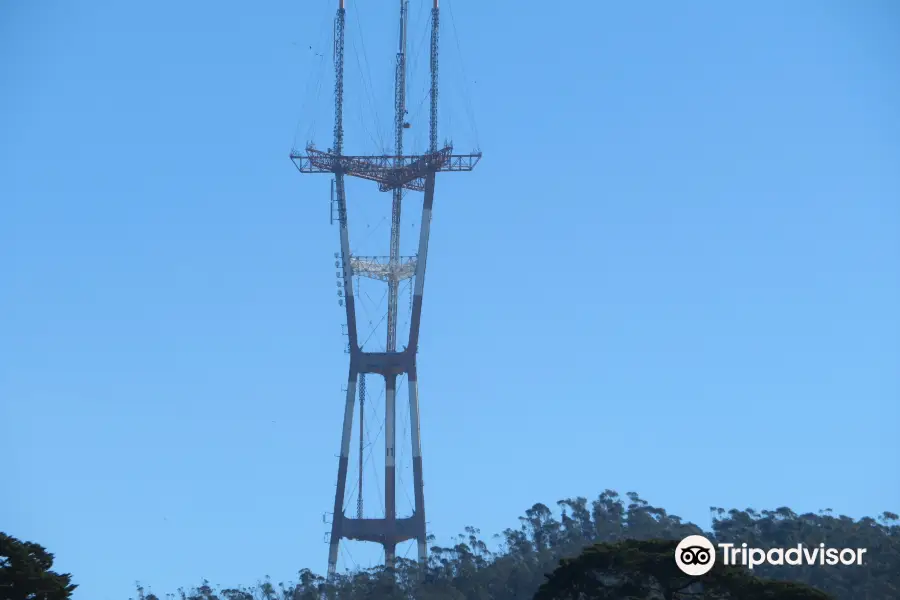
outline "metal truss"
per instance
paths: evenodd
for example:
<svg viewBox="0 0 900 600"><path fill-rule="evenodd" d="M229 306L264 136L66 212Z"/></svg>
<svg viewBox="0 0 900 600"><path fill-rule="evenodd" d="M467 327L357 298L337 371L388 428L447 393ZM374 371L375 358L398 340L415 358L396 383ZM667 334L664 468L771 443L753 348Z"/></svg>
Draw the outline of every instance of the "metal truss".
<svg viewBox="0 0 900 600"><path fill-rule="evenodd" d="M401 188L420 192L425 190L425 176L430 172L463 172L472 171L481 158L482 153L460 154L453 154L453 148L449 145L436 152L417 155L394 156L390 155L345 156L334 153L331 149L324 151L318 150L310 143L304 153L292 150L291 159L301 173L339 173L377 182L379 191L385 192Z"/></svg>
<svg viewBox="0 0 900 600"><path fill-rule="evenodd" d="M417 263L416 257L403 257L394 264L389 257L363 257L351 256L350 263L354 275L385 281L399 281L409 279L415 275Z"/></svg>

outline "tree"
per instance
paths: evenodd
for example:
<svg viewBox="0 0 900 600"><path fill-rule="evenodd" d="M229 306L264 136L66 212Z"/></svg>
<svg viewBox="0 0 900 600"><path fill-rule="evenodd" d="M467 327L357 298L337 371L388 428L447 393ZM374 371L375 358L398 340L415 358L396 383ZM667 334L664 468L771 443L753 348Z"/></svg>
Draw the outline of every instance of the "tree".
<svg viewBox="0 0 900 600"><path fill-rule="evenodd" d="M718 564L708 573L700 577L687 576L677 567L673 559L678 542L659 540L627 540L613 543L600 543L588 548L576 558L562 560L560 566L550 575L534 596L534 600L594 600L645 599L678 600L682 598L705 598L721 600L834 600L831 596L803 584L766 581L753 576L737 567Z"/></svg>
<svg viewBox="0 0 900 600"><path fill-rule="evenodd" d="M51 570L54 556L43 547L33 542L24 542L0 531L0 597L4 600L68 600L77 586L71 583L71 574L59 574Z"/></svg>
<svg viewBox="0 0 900 600"><path fill-rule="evenodd" d="M298 583L274 586L267 582L253 588L216 592L221 600L531 600L551 574L573 573L586 564L585 548L592 548L591 560L632 560L615 577L631 577L632 598L644 598L654 588L657 599L664 589L677 590L680 582L696 585L700 580L687 580L675 569L673 545L688 535L703 535L714 542L746 543L759 548L791 547L799 544L812 548L825 541L830 548L867 548L866 563L854 568L829 568L820 566L755 567L753 577L743 571L714 570L713 579L705 581L707 596L713 592L708 589L714 583L720 599L805 600L830 596L815 595L811 588L820 590L838 600L886 600L900 597L900 525L896 513L885 513L879 519L835 517L828 510L818 514L795 515L789 508L770 511L712 509L713 531L708 531L652 505L633 492L621 496L609 489L592 501L582 497L561 500L554 505L536 503L525 511L517 525L494 537L495 544L483 539L478 528L469 527L446 545L429 538L430 554L426 565L401 559L391 573L382 567L348 572L329 582L308 570L300 571ZM203 585L181 597L185 600L209 598ZM575 571L559 571L566 559ZM628 596L609 596L620 600Z"/></svg>
<svg viewBox="0 0 900 600"><path fill-rule="evenodd" d="M761 577L777 577L806 583L827 591L839 598L900 598L900 527L896 513L884 512L877 520L867 517L857 521L845 516L834 517L829 510L798 515L786 507L758 512L752 509L727 511L715 507L710 510L713 514L713 533L719 542L743 542L760 547L793 547L799 544L812 548L823 542L833 548L867 548L865 569L825 569L815 566L780 566L760 565L756 570Z"/></svg>

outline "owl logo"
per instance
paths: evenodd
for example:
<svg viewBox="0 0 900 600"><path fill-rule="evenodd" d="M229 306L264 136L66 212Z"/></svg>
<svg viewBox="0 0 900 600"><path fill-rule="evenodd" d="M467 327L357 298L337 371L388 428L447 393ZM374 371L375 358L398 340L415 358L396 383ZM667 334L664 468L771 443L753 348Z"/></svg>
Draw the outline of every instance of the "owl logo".
<svg viewBox="0 0 900 600"><path fill-rule="evenodd" d="M680 570L688 575L699 576L707 573L714 567L716 557L714 545L707 538L697 535L685 537L678 545L675 551L675 561Z"/></svg>

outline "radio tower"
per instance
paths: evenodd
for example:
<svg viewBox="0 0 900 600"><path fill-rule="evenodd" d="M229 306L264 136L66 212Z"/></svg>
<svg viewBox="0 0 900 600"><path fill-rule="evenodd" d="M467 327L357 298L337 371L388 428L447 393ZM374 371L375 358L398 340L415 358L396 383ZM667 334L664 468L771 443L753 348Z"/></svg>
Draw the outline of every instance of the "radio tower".
<svg viewBox="0 0 900 600"><path fill-rule="evenodd" d="M345 0L339 0L334 30L335 112L333 147L326 151L317 150L311 142L302 152L292 151L291 158L301 173L328 173L333 175L332 200L337 206L341 251L336 262L343 287L342 298L346 310L348 345L350 360L329 551L328 574L332 577L336 570L340 539L347 539L379 543L383 546L386 566L394 566L396 544L413 539L417 541L419 562L426 560L426 532L416 364L431 216L437 172L471 171L481 158L481 153L454 154L451 144L439 149L437 141L439 8L437 0L433 0L431 26L430 67L430 130L428 153L407 156L403 152L403 134L406 127L406 63L408 0L400 0L400 31L395 74L395 153L391 155L349 155L344 153L343 100ZM366 374L377 374L385 379L385 513L383 518L363 518L361 492L355 517L347 516L344 503L357 388L361 409L365 400ZM359 257L351 255L345 189L346 175L377 182L379 191L392 193L390 248L388 257ZM386 281L388 288L387 338L385 352L367 352L359 345L352 276ZM395 454L396 428L396 382L402 374L407 374L413 470L414 506L412 517L396 518ZM422 215L417 256L400 257L400 219L404 190L424 192ZM411 277L414 285L408 344L401 350L397 350L398 283ZM360 441L362 446L363 411L359 409ZM362 451L358 485L362 489Z"/></svg>

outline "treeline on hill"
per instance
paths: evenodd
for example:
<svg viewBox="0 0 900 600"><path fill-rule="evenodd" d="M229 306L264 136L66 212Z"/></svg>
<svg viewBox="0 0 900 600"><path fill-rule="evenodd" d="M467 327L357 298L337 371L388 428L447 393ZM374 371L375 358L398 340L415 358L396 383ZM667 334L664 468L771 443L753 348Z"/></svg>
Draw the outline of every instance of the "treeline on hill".
<svg viewBox="0 0 900 600"><path fill-rule="evenodd" d="M492 551L477 529L469 528L448 546L432 545L426 566L401 558L392 573L381 567L340 575L329 583L308 569L300 570L298 583L273 583L268 580L247 588L214 590L207 582L193 589L163 596L185 600L443 600L637 600L641 599L796 600L900 600L900 523L896 514L885 513L877 519L834 516L828 511L799 515L786 508L768 511L713 509L713 531L705 532L630 493L624 498L609 489L592 502L579 498L559 501L557 513L541 503L533 506L519 520L521 524L498 535L499 549ZM719 542L745 543L758 548L817 546L867 548L863 566L760 566L752 571L719 565L701 578L691 579L677 571L673 555L678 539L697 533ZM6 582L15 570L0 562L0 585ZM160 600L155 594L138 586L138 600ZM71 590L67 576L56 585ZM64 598L60 596L21 596L25 598Z"/></svg>
<svg viewBox="0 0 900 600"><path fill-rule="evenodd" d="M424 575L415 561L399 560L392 578L382 566L339 576L331 583L305 568L295 584L265 582L243 589L213 590L208 583L180 594L181 600L320 600L323 596L336 600L531 600L545 583L559 584L541 597L564 600L577 580L560 581L572 567L570 562L560 567L560 560L576 556L581 571L643 570L642 576L655 578L648 570L659 551L665 567L674 567L674 548L678 540L690 534L702 534L714 541L743 543L762 548L826 544L831 547L868 548L865 565L849 567L798 566L757 567L752 574L762 578L798 582L823 591L829 595L803 595L798 586L775 586L756 593L756 581L748 576L739 582L749 590L750 598L835 598L839 600L900 600L900 522L896 514L884 513L881 517L856 520L826 512L799 515L786 508L769 511L711 509L714 518L710 533L642 500L635 492L622 497L609 489L591 503L584 497L559 501L556 513L544 504L536 504L519 517L520 524L499 534L500 548L494 552L477 529L470 527L448 546L432 545ZM590 591L583 599L660 598L652 591L630 593L620 584L631 576L597 577L608 589ZM669 540L669 546L642 548L615 543L627 541ZM693 598L747 598L736 591L715 593L708 589L706 595L683 596ZM611 569L602 563L602 554L612 551L618 564ZM144 600L156 600L151 594L139 591ZM713 572L727 577L717 565ZM547 575L556 571L549 583Z"/></svg>

